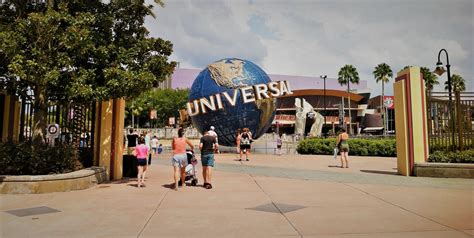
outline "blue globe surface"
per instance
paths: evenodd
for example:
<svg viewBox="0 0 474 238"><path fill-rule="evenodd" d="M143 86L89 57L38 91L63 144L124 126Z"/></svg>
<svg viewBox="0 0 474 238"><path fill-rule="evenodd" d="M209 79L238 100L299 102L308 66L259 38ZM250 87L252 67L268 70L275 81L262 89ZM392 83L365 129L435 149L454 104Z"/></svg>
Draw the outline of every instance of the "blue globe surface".
<svg viewBox="0 0 474 238"><path fill-rule="evenodd" d="M254 139L258 138L268 130L275 116L276 102L276 98L271 98L256 100L255 102L243 103L241 88L251 86L257 84L266 84L271 81L269 77L263 70L253 63L249 61L235 58L227 58L215 62L209 65L197 76L192 85L189 96L189 102L203 98L212 99L212 95L218 94L222 100L223 109L212 111L212 110L190 117L193 124L201 134L213 125L218 136L218 141L220 145L229 146L236 146L236 130L248 127L252 133ZM223 95L225 91L232 97L235 91L237 93L236 104L234 107Z"/></svg>

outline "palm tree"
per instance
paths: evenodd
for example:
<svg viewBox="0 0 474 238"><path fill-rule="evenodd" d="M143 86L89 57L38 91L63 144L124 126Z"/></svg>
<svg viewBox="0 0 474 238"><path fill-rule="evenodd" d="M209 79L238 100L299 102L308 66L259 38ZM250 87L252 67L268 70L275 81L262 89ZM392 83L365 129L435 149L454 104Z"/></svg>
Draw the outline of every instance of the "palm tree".
<svg viewBox="0 0 474 238"><path fill-rule="evenodd" d="M390 67L390 66L385 63L382 63L375 67L375 68L373 72L374 77L377 83L381 80L382 88L382 93L380 101L381 112L383 116L383 119L384 133L385 135L386 127L386 119L384 114L385 114L383 102L384 94L384 84L389 82L390 78L393 77L393 73Z"/></svg>
<svg viewBox="0 0 474 238"><path fill-rule="evenodd" d="M350 65L345 65L345 66L341 68L338 74L338 81L341 86L347 84L348 99L349 111L349 133L352 134L352 128L351 123L352 119L351 115L350 96L350 83L357 84L359 83L359 76L357 70L354 66Z"/></svg>
<svg viewBox="0 0 474 238"><path fill-rule="evenodd" d="M455 92L462 92L466 90L465 84L465 80L462 77L462 76L456 74L453 74L452 78L451 76L451 83L452 91ZM446 81L445 84L445 90L449 90L448 81Z"/></svg>
<svg viewBox="0 0 474 238"><path fill-rule="evenodd" d="M439 84L437 76L428 69L430 68L425 67L421 67L421 69L420 70L423 76L423 78L425 81L425 85L426 89L430 95L433 89L434 85L438 85Z"/></svg>

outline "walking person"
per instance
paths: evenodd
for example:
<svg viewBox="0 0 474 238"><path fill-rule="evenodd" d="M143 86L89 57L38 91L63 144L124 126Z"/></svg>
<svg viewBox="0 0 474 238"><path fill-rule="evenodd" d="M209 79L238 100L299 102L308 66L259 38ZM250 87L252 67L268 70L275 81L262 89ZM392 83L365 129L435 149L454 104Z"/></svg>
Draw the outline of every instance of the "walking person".
<svg viewBox="0 0 474 238"><path fill-rule="evenodd" d="M174 190L178 190L178 186L185 186L185 169L187 165L186 145L189 145L190 149L194 151L194 147L191 141L184 137L184 131L181 127L178 131L178 137L173 138L172 145L173 154L172 161L174 172ZM178 183L179 178L182 180L180 185Z"/></svg>
<svg viewBox="0 0 474 238"><path fill-rule="evenodd" d="M339 148L341 159L341 168L348 168L348 160L349 146L348 142L349 136L344 128L343 129L342 127L341 132L338 136L336 144ZM345 165L344 167L344 163L345 161Z"/></svg>
<svg viewBox="0 0 474 238"><path fill-rule="evenodd" d="M248 157L250 153L252 139L252 135L248 128L244 128L243 131L242 135L241 133L240 148L240 157L239 162L240 160L241 162L243 153L245 153L246 159L246 161L250 161Z"/></svg>
<svg viewBox="0 0 474 238"><path fill-rule="evenodd" d="M135 147L133 153L137 158L138 173L137 180L138 180L137 187L145 186L144 182L147 168L147 158L149 151L148 147L145 145L145 141L143 137L139 137L138 140L138 146Z"/></svg>
<svg viewBox="0 0 474 238"><path fill-rule="evenodd" d="M154 155L157 154L158 150L158 143L159 143L158 139L156 135L154 135L153 138L152 137L150 144L151 142L151 148L153 152Z"/></svg>
<svg viewBox="0 0 474 238"><path fill-rule="evenodd" d="M276 140L277 150L277 154L279 155L283 154L281 152L282 145L282 141L281 134L278 134Z"/></svg>
<svg viewBox="0 0 474 238"><path fill-rule="evenodd" d="M129 134L127 136L127 154L132 154L137 144L138 134L133 129L129 129Z"/></svg>
<svg viewBox="0 0 474 238"><path fill-rule="evenodd" d="M148 148L149 153L148 154L148 165L151 165L152 154L151 153L151 131L146 131L144 132L145 144Z"/></svg>
<svg viewBox="0 0 474 238"><path fill-rule="evenodd" d="M212 167L214 167L215 161L214 157L214 153L218 148L218 146L217 141L215 137L210 135L208 131L206 131L203 136L202 138L201 136L199 147L201 151L201 160L203 168L203 175L204 185L203 183L204 188L208 189L212 189Z"/></svg>
<svg viewBox="0 0 474 238"><path fill-rule="evenodd" d="M240 150L241 134L241 129L239 129L241 128L237 129L236 134L236 150L237 154L240 154Z"/></svg>
<svg viewBox="0 0 474 238"><path fill-rule="evenodd" d="M210 130L208 131L209 135L214 137L216 140L216 144L218 144L218 136L216 132L215 133L215 128L214 126L210 126ZM220 150L219 152L218 147L215 148L215 153L220 153Z"/></svg>

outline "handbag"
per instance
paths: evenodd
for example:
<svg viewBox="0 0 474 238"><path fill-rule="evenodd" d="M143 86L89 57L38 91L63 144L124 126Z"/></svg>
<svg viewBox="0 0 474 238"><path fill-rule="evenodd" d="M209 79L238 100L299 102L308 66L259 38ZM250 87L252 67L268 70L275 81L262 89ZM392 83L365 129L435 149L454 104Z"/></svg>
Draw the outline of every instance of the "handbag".
<svg viewBox="0 0 474 238"><path fill-rule="evenodd" d="M333 159L336 159L338 154L339 150L336 146L334 149L334 152Z"/></svg>

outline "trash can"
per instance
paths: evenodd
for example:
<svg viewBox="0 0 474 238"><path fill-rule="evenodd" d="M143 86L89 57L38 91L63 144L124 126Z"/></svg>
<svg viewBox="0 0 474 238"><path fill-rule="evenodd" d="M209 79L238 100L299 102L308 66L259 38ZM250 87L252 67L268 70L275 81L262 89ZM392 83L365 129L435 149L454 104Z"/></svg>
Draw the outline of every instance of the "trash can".
<svg viewBox="0 0 474 238"><path fill-rule="evenodd" d="M137 159L135 156L131 155L123 155L123 177L128 177L130 178L137 177L138 173L137 168Z"/></svg>

